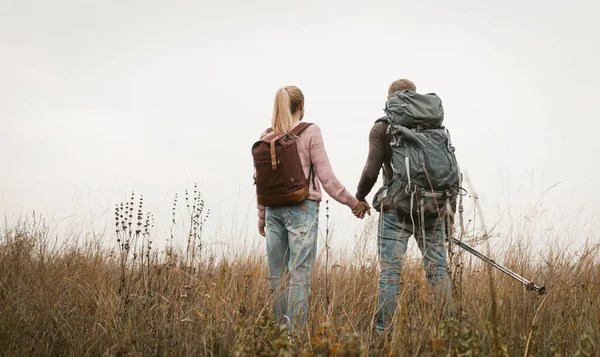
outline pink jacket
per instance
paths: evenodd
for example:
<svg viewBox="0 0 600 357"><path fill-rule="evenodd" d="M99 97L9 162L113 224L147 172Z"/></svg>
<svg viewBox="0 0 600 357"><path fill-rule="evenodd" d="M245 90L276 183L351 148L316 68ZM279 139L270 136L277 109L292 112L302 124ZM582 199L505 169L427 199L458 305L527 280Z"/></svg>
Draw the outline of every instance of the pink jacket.
<svg viewBox="0 0 600 357"><path fill-rule="evenodd" d="M315 123L303 131L299 136L297 143L298 150L305 175L308 179L311 163L313 164L316 177L316 190L310 182L309 199L320 203L322 197L321 188L321 184L329 196L341 203L346 205L352 209L360 202L351 194L347 190L340 182L335 175L330 164L324 145L320 129ZM264 227L265 221L265 207L258 204L259 227ZM261 138L267 133L262 132Z"/></svg>

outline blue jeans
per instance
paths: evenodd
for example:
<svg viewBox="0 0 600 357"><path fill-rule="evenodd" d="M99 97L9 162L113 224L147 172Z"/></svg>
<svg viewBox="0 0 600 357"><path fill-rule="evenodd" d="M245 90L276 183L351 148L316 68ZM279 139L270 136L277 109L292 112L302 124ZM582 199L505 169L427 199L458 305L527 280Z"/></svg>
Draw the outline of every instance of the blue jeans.
<svg viewBox="0 0 600 357"><path fill-rule="evenodd" d="M266 207L266 239L271 291L274 293L274 316L277 323L290 326L291 322L305 324L308 307L308 296L310 295L311 271L316 259L318 224L319 203L311 200L306 200L297 205L274 207Z"/></svg>
<svg viewBox="0 0 600 357"><path fill-rule="evenodd" d="M402 262L407 250L408 241L413 232L413 224L410 217L401 217L393 213L384 213L380 218L378 228L378 251L381 271L379 279L378 310L376 331L381 332L389 325L395 313L398 297L400 293L400 279L402 267ZM450 284L446 269L446 254L444 241L446 236L444 219L435 217L428 218L424 220L423 228L420 221L416 221L414 235L417 240L418 246L423 256L423 263L427 279L432 285L438 298L441 298L447 314L451 297Z"/></svg>

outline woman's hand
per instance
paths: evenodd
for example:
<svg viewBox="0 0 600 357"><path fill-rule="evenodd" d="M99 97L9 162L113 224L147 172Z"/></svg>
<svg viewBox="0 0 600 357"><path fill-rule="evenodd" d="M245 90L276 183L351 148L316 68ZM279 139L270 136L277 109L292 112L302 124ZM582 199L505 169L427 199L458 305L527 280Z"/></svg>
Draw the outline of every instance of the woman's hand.
<svg viewBox="0 0 600 357"><path fill-rule="evenodd" d="M366 202L360 201L359 201L357 205L352 209L352 213L358 218L363 219L366 212L370 217L370 207Z"/></svg>

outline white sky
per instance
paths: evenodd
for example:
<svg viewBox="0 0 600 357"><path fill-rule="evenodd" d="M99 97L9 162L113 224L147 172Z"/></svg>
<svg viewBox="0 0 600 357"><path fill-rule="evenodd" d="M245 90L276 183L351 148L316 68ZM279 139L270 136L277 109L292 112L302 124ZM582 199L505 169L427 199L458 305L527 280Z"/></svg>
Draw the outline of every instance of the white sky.
<svg viewBox="0 0 600 357"><path fill-rule="evenodd" d="M367 134L374 120L382 115L388 85L397 78L413 79L420 92L436 92L444 102L446 118L461 165L477 189L486 222L500 233L527 232L539 248L553 241L582 243L587 239L598 241L600 186L597 181L600 159L598 99L600 78L599 3L554 1L427 1L423 2L281 1L18 1L0 0L0 209L11 221L36 209L61 232L66 227L83 233L110 227L114 205L133 190L144 195L162 230L168 228L173 195L197 183L215 213L209 221L207 239L257 243L250 147L262 130L269 126L274 93L281 85L299 85L306 95L306 120L320 125L335 173L353 194L367 155ZM335 247L351 248L354 234L361 231L364 223L354 219L346 207L331 203Z"/></svg>

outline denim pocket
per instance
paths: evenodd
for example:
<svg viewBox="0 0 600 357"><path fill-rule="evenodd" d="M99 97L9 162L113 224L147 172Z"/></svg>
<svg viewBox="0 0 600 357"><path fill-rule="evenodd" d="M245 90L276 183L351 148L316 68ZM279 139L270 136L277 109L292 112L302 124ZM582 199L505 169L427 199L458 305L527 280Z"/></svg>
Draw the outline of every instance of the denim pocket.
<svg viewBox="0 0 600 357"><path fill-rule="evenodd" d="M306 200L298 204L289 206L288 205L289 226L300 233L304 234L308 232L315 222L317 216L318 206L317 202L310 200Z"/></svg>

